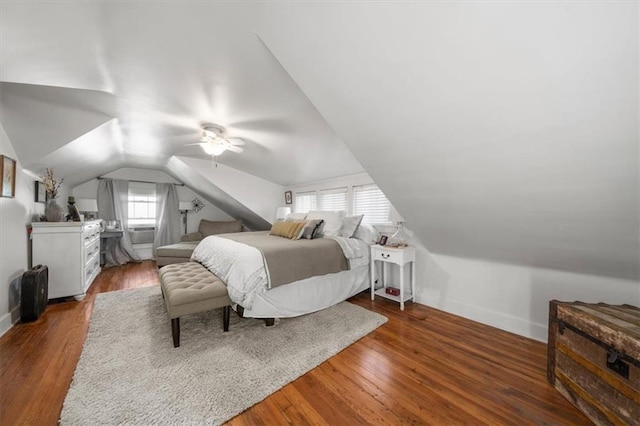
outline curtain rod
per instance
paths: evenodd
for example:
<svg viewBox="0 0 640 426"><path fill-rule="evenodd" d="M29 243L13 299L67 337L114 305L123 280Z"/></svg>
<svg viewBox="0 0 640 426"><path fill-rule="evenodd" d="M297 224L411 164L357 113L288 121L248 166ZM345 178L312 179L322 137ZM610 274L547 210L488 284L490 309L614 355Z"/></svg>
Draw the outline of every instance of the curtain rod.
<svg viewBox="0 0 640 426"><path fill-rule="evenodd" d="M140 180L126 179L121 179L124 180L128 180L129 182L146 183L151 184L155 184L159 182L144 181ZM114 179L112 178L108 178L99 176L99 177L95 178L99 180L106 179ZM182 183L171 183L176 186L186 186ZM170 183L172 182L162 182L165 183Z"/></svg>

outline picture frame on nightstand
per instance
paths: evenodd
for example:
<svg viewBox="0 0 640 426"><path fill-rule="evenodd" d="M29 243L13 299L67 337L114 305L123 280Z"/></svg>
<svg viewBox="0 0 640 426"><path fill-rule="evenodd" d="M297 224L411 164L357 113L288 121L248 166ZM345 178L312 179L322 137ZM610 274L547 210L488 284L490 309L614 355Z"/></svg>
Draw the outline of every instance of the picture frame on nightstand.
<svg viewBox="0 0 640 426"><path fill-rule="evenodd" d="M387 236L381 236L380 238L379 245L384 246L387 244L388 238Z"/></svg>

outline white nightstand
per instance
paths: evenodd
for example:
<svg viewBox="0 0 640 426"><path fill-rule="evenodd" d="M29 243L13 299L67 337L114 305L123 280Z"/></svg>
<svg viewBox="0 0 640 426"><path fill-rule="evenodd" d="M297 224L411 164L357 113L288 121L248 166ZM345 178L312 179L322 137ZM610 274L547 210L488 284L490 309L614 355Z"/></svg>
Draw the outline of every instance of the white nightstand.
<svg viewBox="0 0 640 426"><path fill-rule="evenodd" d="M415 301L414 297L415 293L415 249L412 247L394 248L377 245L371 246L371 282L371 299L374 300L375 294L400 303L400 310L404 310L404 302L410 300ZM386 263L391 263L399 266L400 274L400 281L399 283L400 295L396 296L386 293L387 281L386 283L385 266ZM383 288L375 290L375 261L382 262L382 274ZM405 291L405 280L404 267L407 263L411 263L411 293Z"/></svg>

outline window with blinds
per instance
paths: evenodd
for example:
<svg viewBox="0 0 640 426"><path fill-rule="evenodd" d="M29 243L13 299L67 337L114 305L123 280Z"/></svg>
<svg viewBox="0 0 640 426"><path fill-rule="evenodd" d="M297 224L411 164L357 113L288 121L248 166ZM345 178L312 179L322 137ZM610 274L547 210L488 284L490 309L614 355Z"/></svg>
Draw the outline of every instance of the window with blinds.
<svg viewBox="0 0 640 426"><path fill-rule="evenodd" d="M133 183L132 181L129 186L128 201L128 228L143 227L154 227L156 216L156 201L155 184Z"/></svg>
<svg viewBox="0 0 640 426"><path fill-rule="evenodd" d="M316 210L316 195L315 191L313 192L299 193L295 193L294 210L297 213L306 213L312 210Z"/></svg>
<svg viewBox="0 0 640 426"><path fill-rule="evenodd" d="M366 185L353 187L353 215L364 214L362 223L377 224L390 224L390 211L391 205L389 201L376 184Z"/></svg>
<svg viewBox="0 0 640 426"><path fill-rule="evenodd" d="M318 197L318 210L329 211L347 211L347 187L343 188L339 188L328 190L323 190L319 192Z"/></svg>

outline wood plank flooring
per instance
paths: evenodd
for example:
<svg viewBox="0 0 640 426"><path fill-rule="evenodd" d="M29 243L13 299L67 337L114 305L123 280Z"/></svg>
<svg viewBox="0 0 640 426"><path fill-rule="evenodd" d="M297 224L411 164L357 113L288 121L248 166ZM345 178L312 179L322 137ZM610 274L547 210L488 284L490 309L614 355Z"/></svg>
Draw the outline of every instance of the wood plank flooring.
<svg viewBox="0 0 640 426"><path fill-rule="evenodd" d="M435 425L470 424L476 425L517 424L591 424L587 419L546 382L546 345L420 305L408 304L403 313L394 302L378 299L372 303L367 292L350 299L354 303L389 317L387 323L340 353L230 421L230 425L282 425L431 424ZM0 339L0 425L56 425L84 342L96 293L156 285L158 281L155 263L149 261L105 270L96 279L84 300L50 304L37 322L16 325Z"/></svg>

